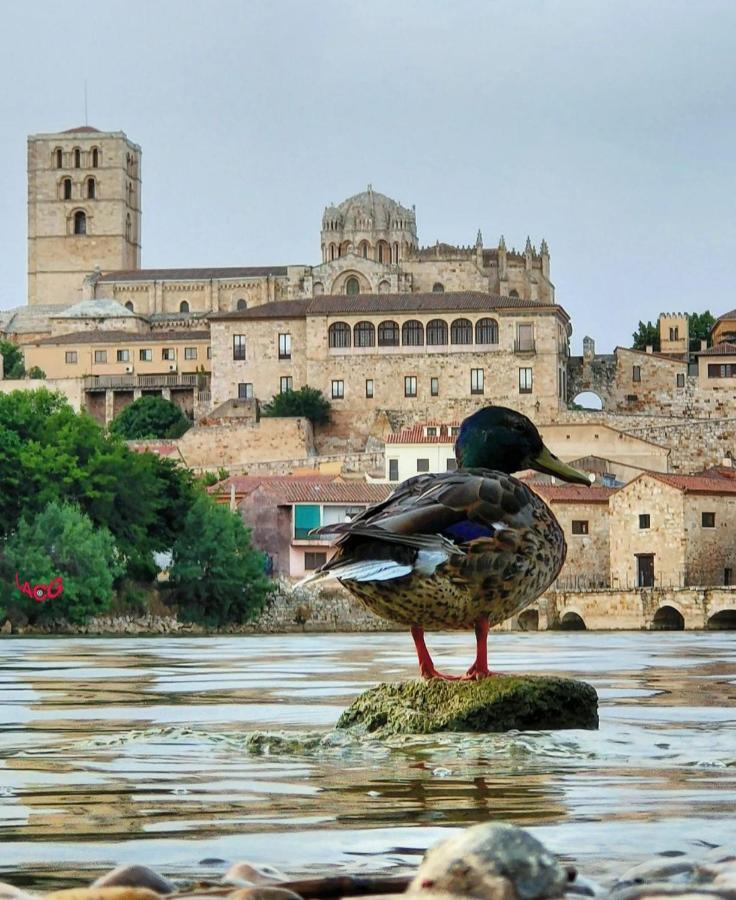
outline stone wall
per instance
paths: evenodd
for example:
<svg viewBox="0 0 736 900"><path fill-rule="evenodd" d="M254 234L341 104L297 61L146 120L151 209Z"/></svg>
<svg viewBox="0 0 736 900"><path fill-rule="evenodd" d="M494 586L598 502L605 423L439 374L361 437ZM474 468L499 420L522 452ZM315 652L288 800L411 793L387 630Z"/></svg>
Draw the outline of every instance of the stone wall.
<svg viewBox="0 0 736 900"><path fill-rule="evenodd" d="M723 459L730 455L736 459L736 418L712 419L690 419L664 423L651 420L645 424L632 424L627 430L629 434L635 435L671 448L670 457L670 469L674 472L688 473L721 463Z"/></svg>
<svg viewBox="0 0 736 900"><path fill-rule="evenodd" d="M567 587L587 588L607 585L610 554L609 539L609 508L607 502L583 503L559 502L546 499L563 529L568 548L566 560L555 584L558 588ZM583 521L587 523L587 534L573 534L572 521Z"/></svg>
<svg viewBox="0 0 736 900"><path fill-rule="evenodd" d="M79 412L84 406L82 380L77 378L51 378L49 379L0 379L0 392L7 393L17 390L36 390L42 388L63 394L74 409Z"/></svg>
<svg viewBox="0 0 736 900"><path fill-rule="evenodd" d="M313 451L313 438L311 422L301 418L263 418L257 423L198 426L191 428L178 440L174 441L187 465L194 469L205 469L234 466L250 471L252 463L305 458Z"/></svg>

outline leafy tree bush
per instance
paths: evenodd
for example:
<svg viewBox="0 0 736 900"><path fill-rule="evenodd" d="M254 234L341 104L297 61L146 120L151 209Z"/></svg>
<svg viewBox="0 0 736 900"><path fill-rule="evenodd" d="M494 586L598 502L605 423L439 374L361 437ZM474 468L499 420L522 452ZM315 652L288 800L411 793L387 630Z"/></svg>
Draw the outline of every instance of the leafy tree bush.
<svg viewBox="0 0 736 900"><path fill-rule="evenodd" d="M111 531L124 560L128 577L151 581L157 572L152 553L170 550L195 495L191 474L151 453L133 453L118 436L107 435L89 415L75 412L61 395L42 389L34 391L16 391L0 397L0 537L14 530L21 516L32 517L53 501L67 500L77 503L96 525L105 526Z"/></svg>
<svg viewBox="0 0 736 900"><path fill-rule="evenodd" d="M170 571L170 586L181 618L211 626L234 622L242 622L254 617L262 608L273 584L264 574L264 554L254 549L250 542L250 532L244 525L241 518L226 507L215 503L207 495L198 495L186 516L183 529L173 546L173 561Z"/></svg>
<svg viewBox="0 0 736 900"><path fill-rule="evenodd" d="M28 372L27 374L30 379L46 379L46 373L41 368L37 366L33 366Z"/></svg>
<svg viewBox="0 0 736 900"><path fill-rule="evenodd" d="M710 346L710 332L716 320L709 310L702 313L692 313L689 317L689 338L690 336L689 348L692 352L700 349L700 344L701 340L706 340Z"/></svg>
<svg viewBox="0 0 736 900"><path fill-rule="evenodd" d="M158 396L143 396L131 403L114 419L109 430L127 440L146 439L179 438L192 424L178 406L170 401Z"/></svg>
<svg viewBox="0 0 736 900"><path fill-rule="evenodd" d="M645 351L647 346L652 346L657 353L660 349L660 339L659 330L657 324L650 321L646 323L640 321L637 331L632 336L633 338L632 349Z"/></svg>
<svg viewBox="0 0 736 900"><path fill-rule="evenodd" d="M306 417L315 425L325 425L329 423L331 407L329 402L320 390L304 386L297 391L289 390L274 396L271 401L263 406L261 411L264 416L271 417Z"/></svg>
<svg viewBox="0 0 736 900"><path fill-rule="evenodd" d="M3 358L3 366L4 378L9 379L19 379L25 377L25 373L24 360L22 352L17 346L10 342L5 340L0 340L0 354Z"/></svg>
<svg viewBox="0 0 736 900"><path fill-rule="evenodd" d="M2 585L0 589L0 605L11 619L33 623L61 619L79 624L107 609L113 597L113 583L125 566L110 531L106 528L96 524L75 505L52 501L39 513L21 519L16 530L4 542L0 550L0 569L2 573ZM63 580L63 593L40 601L26 595L16 586L16 577L21 587L27 581L31 590L38 584L48 584L60 576Z"/></svg>

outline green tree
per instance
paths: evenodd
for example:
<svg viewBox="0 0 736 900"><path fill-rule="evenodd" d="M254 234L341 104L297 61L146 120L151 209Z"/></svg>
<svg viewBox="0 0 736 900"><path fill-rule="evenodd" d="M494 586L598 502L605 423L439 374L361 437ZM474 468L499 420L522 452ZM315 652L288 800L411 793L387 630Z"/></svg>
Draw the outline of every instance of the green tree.
<svg viewBox="0 0 736 900"><path fill-rule="evenodd" d="M329 423L331 407L329 402L320 390L304 386L297 391L289 390L274 396L270 402L262 407L262 415L269 417L306 417L315 425L325 425Z"/></svg>
<svg viewBox="0 0 736 900"><path fill-rule="evenodd" d="M83 623L90 617L106 610L113 599L113 582L125 567L109 530L96 524L75 505L52 501L38 514L21 518L16 530L5 541L0 550L0 571L3 577L0 592L0 607L4 607L3 614L16 621L39 622L62 619L78 624ZM60 596L49 595L46 599L38 600L28 596L17 587L27 582L32 592L35 585L47 585L60 577L64 580Z"/></svg>
<svg viewBox="0 0 736 900"><path fill-rule="evenodd" d="M632 349L645 351L647 346L652 346L655 352L660 350L660 339L658 326L650 321L646 323L640 321L637 331L632 335L633 339Z"/></svg>
<svg viewBox="0 0 736 900"><path fill-rule="evenodd" d="M46 379L46 373L38 366L33 366L28 372L27 374L30 379Z"/></svg>
<svg viewBox="0 0 736 900"><path fill-rule="evenodd" d="M170 584L181 618L213 626L234 622L243 622L255 616L262 608L273 584L264 574L264 555L252 547L249 532L238 515L224 506L216 504L207 495L199 494L186 516L183 529L173 546L173 561L170 571Z"/></svg>
<svg viewBox="0 0 736 900"><path fill-rule="evenodd" d="M126 407L113 421L109 430L127 440L148 439L179 438L192 424L178 406L170 401L158 396L143 396Z"/></svg>
<svg viewBox="0 0 736 900"><path fill-rule="evenodd" d="M700 350L700 340L706 340L710 345L710 331L715 323L715 319L708 309L702 313L691 313L689 317L689 350L694 351Z"/></svg>
<svg viewBox="0 0 736 900"><path fill-rule="evenodd" d="M5 340L0 340L0 355L3 359L3 368L4 378L11 380L25 377L25 373L24 360L22 352L17 346L10 342Z"/></svg>

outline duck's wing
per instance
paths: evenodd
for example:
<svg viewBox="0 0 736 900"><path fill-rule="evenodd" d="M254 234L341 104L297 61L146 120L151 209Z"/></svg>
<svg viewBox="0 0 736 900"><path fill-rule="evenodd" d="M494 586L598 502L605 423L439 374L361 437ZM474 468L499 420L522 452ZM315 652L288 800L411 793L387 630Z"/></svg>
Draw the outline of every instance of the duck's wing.
<svg viewBox="0 0 736 900"><path fill-rule="evenodd" d="M437 475L419 475L404 482L382 502L368 508L349 522L323 526L318 532L341 535L336 544L346 551L360 539L372 538L383 542L421 549L431 549L464 553L477 541L501 540L507 551L515 533L530 522L536 497L525 485L505 473L479 469L458 470Z"/></svg>

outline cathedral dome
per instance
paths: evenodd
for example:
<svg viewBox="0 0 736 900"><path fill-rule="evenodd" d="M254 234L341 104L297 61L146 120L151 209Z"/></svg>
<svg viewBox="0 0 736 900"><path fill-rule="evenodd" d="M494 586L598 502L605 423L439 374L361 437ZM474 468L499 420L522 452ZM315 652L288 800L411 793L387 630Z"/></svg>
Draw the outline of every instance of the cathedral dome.
<svg viewBox="0 0 736 900"><path fill-rule="evenodd" d="M373 190L370 184L367 190L357 194L343 201L336 208L344 227L348 229L363 230L413 229L415 213L389 197Z"/></svg>

